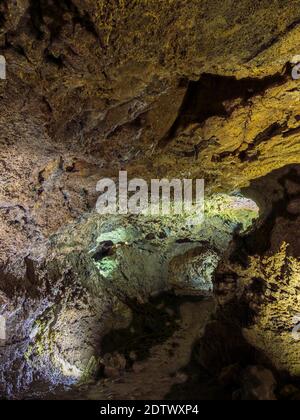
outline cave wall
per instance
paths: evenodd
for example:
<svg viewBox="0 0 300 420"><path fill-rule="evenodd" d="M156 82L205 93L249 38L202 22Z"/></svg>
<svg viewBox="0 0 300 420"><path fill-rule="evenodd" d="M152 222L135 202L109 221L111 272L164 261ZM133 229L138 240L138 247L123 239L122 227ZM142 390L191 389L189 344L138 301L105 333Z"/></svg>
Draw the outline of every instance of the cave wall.
<svg viewBox="0 0 300 420"><path fill-rule="evenodd" d="M300 13L300 1L235 1L133 0L98 1L94 0L3 0L0 5L0 52L7 60L7 81L0 80L0 299L3 310L15 314L9 352L2 348L4 372L24 371L16 387L32 381L32 371L20 357L27 352L27 360L34 352L28 353L32 332L50 352L55 338L48 334L52 322L62 325L69 319L76 319L78 309L84 318L92 313L91 324L73 327L79 339L78 347L87 345L87 352L83 364L88 364L94 342L94 327L117 302L102 293L101 288L87 292L88 285L82 279L90 278L97 285L96 267L85 269L86 260L77 256L83 251L75 240L68 242L68 226L81 226L82 217L93 223L93 211L97 197L96 184L100 178L117 176L119 170L126 169L132 176L146 179L168 177L205 178L207 186L207 194L235 192L273 171L299 162L299 81L292 80L290 61L298 53ZM79 260L57 263L62 258L56 235L66 240L69 254ZM46 312L54 305L60 305L70 314L64 319L64 310ZM46 315L47 321L36 328L36 320ZM73 360L62 368L72 373ZM53 383L60 381L60 373L53 372ZM91 327L90 339L81 332ZM5 374L6 385L15 382ZM211 227L211 237L220 231ZM3 392L13 392L9 385Z"/></svg>
<svg viewBox="0 0 300 420"><path fill-rule="evenodd" d="M6 238L1 245L3 262L14 249L27 248L28 229L37 237L46 238L63 226L93 208L96 199L95 184L103 176L116 176L120 169L126 169L132 174L149 178L175 175L205 177L209 190L230 191L246 185L249 181L283 165L297 162L298 85L285 70L285 66L297 52L298 23L297 2L238 2L194 2L176 1L110 2L4 1L1 5L1 52L7 59L8 81L1 81L1 164L3 173L1 187L2 221L12 212L26 213L24 229L9 225L6 219L2 223Z"/></svg>

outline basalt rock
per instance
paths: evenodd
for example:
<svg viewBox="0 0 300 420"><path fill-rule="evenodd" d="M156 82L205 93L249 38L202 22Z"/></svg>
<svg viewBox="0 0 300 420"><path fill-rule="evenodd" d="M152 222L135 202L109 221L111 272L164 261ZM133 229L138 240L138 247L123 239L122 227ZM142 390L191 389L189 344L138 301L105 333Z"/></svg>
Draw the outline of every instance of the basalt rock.
<svg viewBox="0 0 300 420"><path fill-rule="evenodd" d="M152 0L3 0L0 5L0 54L6 56L7 79L0 82L0 315L6 318L7 337L0 347L0 390L3 397L16 397L34 383L46 387L83 381L98 373L101 362L101 340L109 331L130 326L133 315L130 303L146 304L150 296L168 290L215 295L219 305L215 322L206 328L208 336L215 340L217 352L207 357L205 336L200 348L200 364L213 366L215 355L222 354L222 346L215 337L222 325L229 329L234 319L237 332L228 338L227 349L262 352L263 356L242 361L247 365L268 364L267 369L285 370L290 376L299 377L299 352L291 334L298 311L299 241L297 237L299 212L299 167L300 152L299 81L291 78L293 57L299 55L300 25L300 1L270 1ZM204 178L206 182L206 222L201 226L191 227L190 217L147 219L132 217L101 217L94 212L97 199L96 184L103 177L117 178L119 170L127 170L130 178ZM218 370L237 362L223 353L224 358ZM259 210L252 200L258 204L261 217L250 231Z"/></svg>
<svg viewBox="0 0 300 420"><path fill-rule="evenodd" d="M193 250L173 259L170 264L169 276L171 285L174 287L177 293L199 294L200 295L207 296L212 295L213 289L213 284L212 277L218 265L219 260L217 252L210 251L206 246L206 249L193 249Z"/></svg>

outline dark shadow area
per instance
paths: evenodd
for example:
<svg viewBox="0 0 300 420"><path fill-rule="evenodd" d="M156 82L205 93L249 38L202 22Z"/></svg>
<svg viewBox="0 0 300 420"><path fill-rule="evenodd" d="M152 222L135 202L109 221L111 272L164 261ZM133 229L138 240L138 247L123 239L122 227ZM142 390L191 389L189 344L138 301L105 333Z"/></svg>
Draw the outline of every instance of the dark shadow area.
<svg viewBox="0 0 300 420"><path fill-rule="evenodd" d="M229 116L232 110L228 111L224 105L225 101L241 98L244 103L248 101L254 96L262 93L273 86L279 85L285 83L286 79L286 75L277 74L273 76L268 76L262 79L248 78L238 80L234 77L230 77L207 74L203 74L199 80L189 82L187 92L176 120L166 137L160 141L160 147L166 146L175 136L178 130L186 127L194 123L200 124L209 118L215 116L219 116L224 117Z"/></svg>
<svg viewBox="0 0 300 420"><path fill-rule="evenodd" d="M51 42L58 38L64 25L66 22L64 18L65 13L70 13L72 16L72 21L74 26L78 24L89 33L93 34L95 38L98 38L98 34L94 24L86 11L83 15L72 0L30 0L29 12L31 24L30 26L33 30L37 40L43 40L45 35L43 30L43 26L47 25L51 35Z"/></svg>
<svg viewBox="0 0 300 420"><path fill-rule="evenodd" d="M253 199L258 203L260 208L265 210L256 228L252 231L244 236L236 237L235 248L231 258L232 261L236 261L245 266L247 263L248 256L259 255L264 255L270 252L277 251L280 244L286 240L289 244L288 254L295 257L300 257L300 244L297 239L297 233L299 229L300 217L300 165L292 165L287 167L273 172L265 177L256 180L252 182L250 187L244 190L243 194ZM284 221L286 228L282 230L280 226Z"/></svg>
<svg viewBox="0 0 300 420"><path fill-rule="evenodd" d="M265 356L250 345L245 339L242 334L242 324L247 324L250 316L248 307L238 302L234 301L219 310L212 321L207 325L203 337L195 343L190 363L186 367L183 371L188 377L187 383L174 386L166 398L170 400L237 400L241 399L240 390L242 386L242 376L244 371L250 366L262 366L273 370L272 364L267 360Z"/></svg>
<svg viewBox="0 0 300 420"><path fill-rule="evenodd" d="M132 300L126 301L126 305L132 310L133 316L132 322L128 328L119 330L114 330L109 333L102 339L101 346L101 351L102 355L117 352L123 354L130 365L130 353L134 352L137 356L137 360L146 360L150 355L150 350L155 346L165 342L169 338L178 330L178 320L180 320L180 305L185 302L199 302L204 299L200 297L187 297L177 296L172 293L164 293L156 297L151 297L145 305Z"/></svg>

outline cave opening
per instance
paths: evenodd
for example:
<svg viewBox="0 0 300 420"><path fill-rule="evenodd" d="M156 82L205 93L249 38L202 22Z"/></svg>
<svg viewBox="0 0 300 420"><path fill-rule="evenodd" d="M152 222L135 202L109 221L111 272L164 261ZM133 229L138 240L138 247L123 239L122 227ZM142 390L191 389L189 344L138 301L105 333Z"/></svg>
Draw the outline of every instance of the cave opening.
<svg viewBox="0 0 300 420"><path fill-rule="evenodd" d="M93 241L88 243L88 249L80 263L71 255L72 264L76 263L76 271L81 270L86 271L86 265L90 266L88 273L95 268L97 281L103 283L110 296L114 296L118 310L111 308L106 315L105 329L96 333L96 325L99 321L93 325L93 336L102 336L101 341L95 340L94 355L83 369L82 377L94 378L94 383L86 390L70 388L66 393L56 389L53 394L57 398L61 398L98 393L112 392L119 398L126 398L135 388L139 380L148 385L141 394L146 398L147 393L153 392L162 399L174 385L180 384L180 394L188 393L190 381L188 368L194 344L199 338L210 319L215 314L214 279L220 262L238 233L246 232L251 228L260 213L256 203L240 194L228 195L217 194L207 198L205 209L206 218L199 225L193 226L188 223L189 215L181 220L173 217L147 218L143 216L135 217L108 217L106 223L97 228L97 218L87 222L93 233ZM88 229L84 225L79 227L76 237ZM65 353L63 341L60 345L60 358ZM201 371L201 380L207 381L207 372ZM67 333L69 347L72 339ZM70 360L66 358L65 365L70 364Z"/></svg>
<svg viewBox="0 0 300 420"><path fill-rule="evenodd" d="M295 233L298 229L300 209L300 170L299 165L290 165L286 167L275 171L262 178L253 181L249 187L245 189L244 194L249 197L255 198L261 209L261 217L257 224L257 227L249 234L241 238L238 242L237 249L232 258L239 258L237 254L252 256L257 254L262 255L276 251L283 241L289 243L288 254L294 257L300 257L300 251L299 242Z"/></svg>

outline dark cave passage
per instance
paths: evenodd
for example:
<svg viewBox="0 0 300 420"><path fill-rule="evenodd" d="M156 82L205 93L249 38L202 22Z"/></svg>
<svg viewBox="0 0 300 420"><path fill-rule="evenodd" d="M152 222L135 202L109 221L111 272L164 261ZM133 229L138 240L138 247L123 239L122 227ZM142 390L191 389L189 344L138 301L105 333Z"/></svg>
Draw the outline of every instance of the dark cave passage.
<svg viewBox="0 0 300 420"><path fill-rule="evenodd" d="M257 223L258 226L248 234L237 239L236 251L232 254L232 260L237 260L245 264L245 257L256 255L265 255L266 253L276 251L276 247L280 246L283 239L289 244L288 253L296 258L300 256L300 245L296 233L298 231L300 220L300 167L296 164L276 171L263 178L254 181L251 186L244 191L245 195L256 199L261 209L261 218ZM286 224L286 228L284 232L278 232L278 224L282 223L283 219Z"/></svg>

